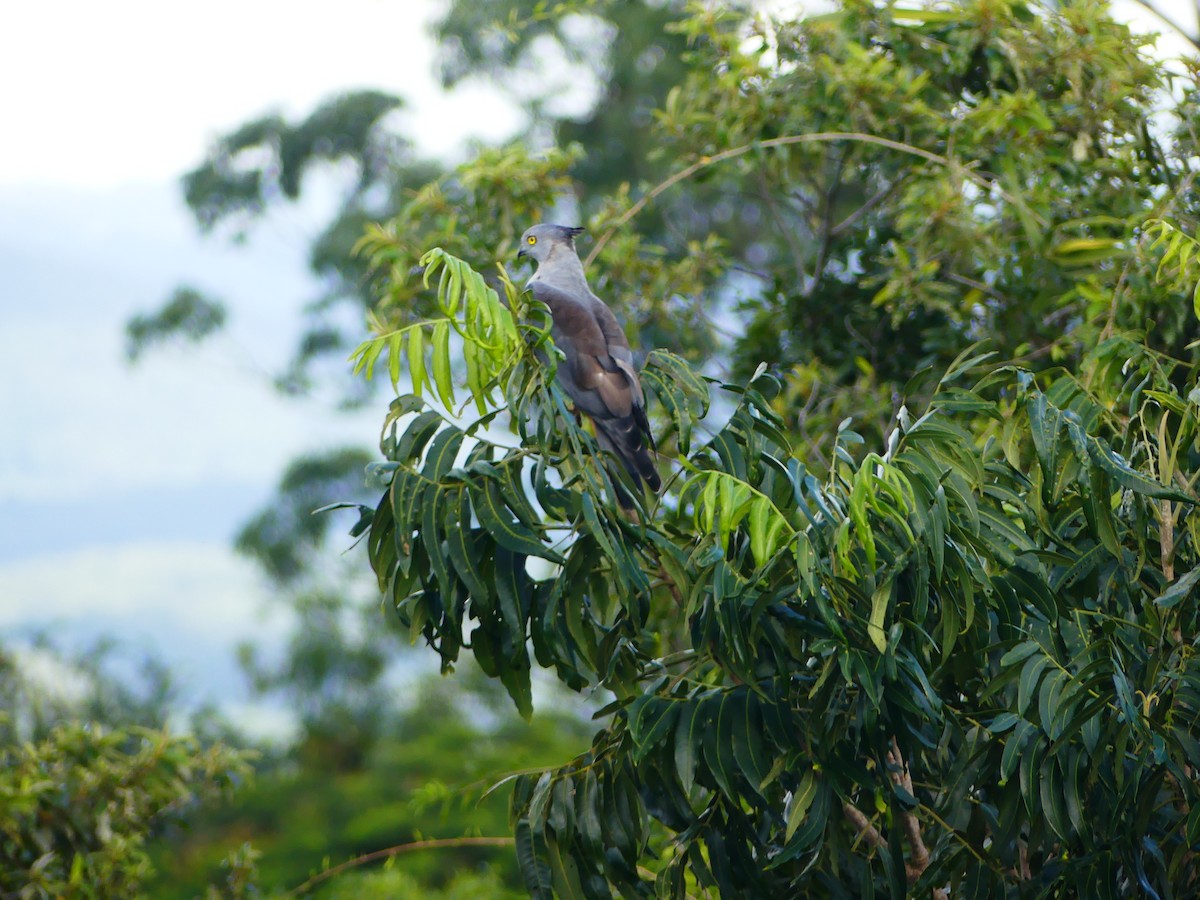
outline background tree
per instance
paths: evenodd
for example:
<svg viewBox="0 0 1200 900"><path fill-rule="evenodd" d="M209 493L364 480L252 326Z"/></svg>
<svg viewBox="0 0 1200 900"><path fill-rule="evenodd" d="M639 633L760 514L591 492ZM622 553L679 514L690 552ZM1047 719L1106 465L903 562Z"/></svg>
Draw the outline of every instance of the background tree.
<svg viewBox="0 0 1200 900"><path fill-rule="evenodd" d="M251 754L206 737L172 735L166 727L174 696L164 664L148 659L139 678L121 678L110 669L118 650L108 640L73 655L40 638L21 656L0 649L0 895L19 897L128 896L138 894L156 875L149 848L154 838L196 811L200 804L227 795L249 776ZM212 885L221 882L229 898L245 897L254 860L234 847ZM201 734L216 730L197 721Z"/></svg>
<svg viewBox="0 0 1200 900"><path fill-rule="evenodd" d="M354 729L304 738L297 753L269 755L252 782L219 806L215 805L153 846L153 859L159 874L148 893L165 900L193 898L221 876L223 860L246 841L258 852L254 883L265 895L310 895L299 887L310 881L311 895L335 897L441 896L501 900L525 895L507 831L507 797L503 791L487 793L498 776L570 757L587 745L588 729L574 710L552 708L550 700L531 723L522 722L512 711L505 695L473 666L466 663L453 680L434 675L412 678L382 697L371 739L353 743ZM324 873L366 855L386 853L391 847L398 852L385 873L377 865L352 865L327 878ZM360 754L353 767L341 766L346 747ZM408 852L428 841L435 843L426 849Z"/></svg>

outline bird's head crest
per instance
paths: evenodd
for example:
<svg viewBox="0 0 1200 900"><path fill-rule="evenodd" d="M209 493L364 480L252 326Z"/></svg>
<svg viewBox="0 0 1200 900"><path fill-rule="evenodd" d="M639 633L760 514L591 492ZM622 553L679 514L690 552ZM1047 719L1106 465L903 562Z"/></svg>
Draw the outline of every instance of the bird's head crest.
<svg viewBox="0 0 1200 900"><path fill-rule="evenodd" d="M560 244L565 244L573 248L575 238L586 230L580 227L566 226L549 223L541 223L526 230L521 239L518 257L529 257L539 261L546 258L553 246Z"/></svg>

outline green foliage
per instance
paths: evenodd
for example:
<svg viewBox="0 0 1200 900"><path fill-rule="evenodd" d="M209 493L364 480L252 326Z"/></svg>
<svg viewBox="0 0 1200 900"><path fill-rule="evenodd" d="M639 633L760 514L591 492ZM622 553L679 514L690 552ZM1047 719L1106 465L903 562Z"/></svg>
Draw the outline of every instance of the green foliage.
<svg viewBox="0 0 1200 900"><path fill-rule="evenodd" d="M330 767L329 759L312 752L267 768L226 803L190 817L188 828L155 845L153 857L159 876L146 892L155 898L189 900L222 877L222 859L247 840L258 850L255 883L267 897L298 889L304 882L368 854L375 858L312 883L312 892L293 895L328 897L465 896L505 900L521 888L512 848L493 839L507 836L505 797L486 791L499 774L550 764L578 752L587 742L584 720L543 706L530 724L517 719L501 689L466 665L453 679L419 677L389 697L381 697L375 711L381 726L361 765L352 771ZM456 838L492 837L492 845L452 844ZM443 840L451 844L403 852L409 844ZM382 861L389 848L398 851L386 865Z"/></svg>
<svg viewBox="0 0 1200 900"><path fill-rule="evenodd" d="M682 476L631 521L601 499L607 473L530 347L516 360L497 344L490 349L520 446L509 447L403 397L394 404L383 446L392 483L375 511L368 539L371 564L401 625L436 649L448 669L465 647L528 716L532 657L576 690L602 685L615 695L589 751L564 765L517 778L511 803L518 858L534 896L604 897L714 887L727 897L948 890L990 896L1066 889L1090 896L1133 882L1161 893L1188 893L1200 883L1194 851L1200 679L1191 636L1199 624L1190 588L1200 563L1195 507L1196 407L1175 385L1195 383L1196 369L1116 337L1089 354L1080 375L987 365L988 353L955 359L919 417L920 378L895 421L886 453L863 452L864 438L842 423L828 473L818 476L802 463L774 405L781 384L762 371L744 385L712 383L733 414L704 444L681 442ZM677 358L656 351L646 364L675 417L703 414L708 389ZM1082 810L1120 808L1124 815L1098 822ZM492 419L495 399L476 388L471 392Z"/></svg>
<svg viewBox="0 0 1200 900"><path fill-rule="evenodd" d="M885 7L855 0L828 14L793 20L749 16L737 7L594 3L546 5L523 11L507 1L451 5L442 24L448 79L522 71L547 40L609 80L588 124L557 122L563 151L486 150L418 193L411 206L381 228L393 250L381 256L380 333L410 325L429 313L409 272L426 246L489 264L511 252L513 236L570 191L595 242L593 283L645 346L660 346L702 361L718 347L713 312L737 305L731 368L743 381L764 358L787 380L776 406L810 463L825 466L838 422L853 414L864 436L880 441L910 374L928 366L942 371L972 342L986 336L1003 358L1022 358L1030 368L1081 364L1081 350L1115 333L1141 332L1152 347L1178 356L1191 338L1189 310L1168 300L1142 264L1158 252L1143 235L1144 222L1166 218L1188 233L1199 219L1186 186L1198 139L1191 126L1147 127L1152 118L1194 122L1195 72L1190 67L1168 94L1166 71L1146 55L1147 40L1112 20L1102 5L1088 2L1054 10L1018 2L961 4L952 10ZM636 44L648 59L665 59L643 91L622 79L637 68ZM644 146L652 164L616 168L613 146ZM651 97L660 105L643 128L627 105ZM632 40L589 43L580 37L616 25ZM586 155L567 142L576 125L586 130Z"/></svg>
<svg viewBox="0 0 1200 900"><path fill-rule="evenodd" d="M1147 221L1145 228L1146 237L1155 239L1149 248L1151 252L1162 245L1162 255L1155 276L1157 283L1166 285L1175 292L1191 292L1194 313L1200 319L1200 266L1197 259L1197 252L1200 248L1200 243L1167 221L1159 219Z"/></svg>
<svg viewBox="0 0 1200 900"><path fill-rule="evenodd" d="M510 0L458 1L447 4L445 15L434 26L439 39L441 77L448 86L469 79L484 79L509 86L527 104L535 124L549 125L559 146L579 143L589 148L589 154L574 161L572 177L595 192L619 190L622 184L658 180L671 166L658 151L657 136L649 126L673 86L683 81L689 69L688 39L672 27L685 16L686 3L636 0L601 0L531 4ZM578 89L582 81L598 94L589 109L576 112L562 109L560 91ZM559 72L546 61L556 54L572 66L569 72ZM744 9L743 3L726 5ZM531 80L529 71L541 76Z"/></svg>
<svg viewBox="0 0 1200 900"><path fill-rule="evenodd" d="M950 9L917 9L853 1L822 17L751 23L715 8L684 23L706 65L698 66L659 115L667 150L681 162L704 161L736 147L749 149L731 163L741 184L760 184L771 214L752 245L730 248L740 255L757 246L768 255L762 297L744 305L749 323L735 350L736 370L748 374L760 359L777 360L801 374L779 408L807 443L826 437L840 418L853 413L868 436L879 439L894 408L874 399L898 392L910 373L928 364L942 370L970 342L986 336L1003 357L1079 365L1082 349L1116 330L1155 328L1149 338L1161 349L1179 353L1189 336L1187 311L1169 303L1131 260L1145 219L1191 206L1186 193L1178 193L1196 136L1180 132L1170 146L1146 120L1177 102L1162 92L1164 70L1145 55L1146 40L1112 20L1102 5L1083 2L1052 10L1024 3L965 3ZM786 142L826 134L821 141ZM878 139L905 144L907 153Z"/></svg>
<svg viewBox="0 0 1200 900"><path fill-rule="evenodd" d="M482 276L458 259L437 248L423 255L419 264L424 273L423 286L427 288L434 273L441 269L437 293L440 318L422 321L364 342L351 354L355 374L363 373L370 380L376 362L386 349L389 359L389 375L394 390L399 386L402 353L408 357L408 375L414 392L419 397L426 388L434 390L446 409L454 410L455 400L450 360L450 339L452 330L461 338L467 383L481 415L486 414L491 391L498 377L520 354L523 344L512 309L501 303L496 291L487 285ZM364 250L380 255L387 255L388 243L378 230L373 230L363 242ZM510 303L520 296L502 272L501 276ZM536 343L548 334L548 325L529 337ZM428 365L425 351L426 329L429 333L430 355Z"/></svg>
<svg viewBox="0 0 1200 900"><path fill-rule="evenodd" d="M202 751L194 740L145 729L109 730L96 724L66 723L55 726L41 741L0 746L0 892L13 897L110 897L135 895L153 872L145 846L152 831L200 800L224 792L246 776L249 767L244 756L216 745Z"/></svg>
<svg viewBox="0 0 1200 900"><path fill-rule="evenodd" d="M121 677L114 672L129 659L129 649L110 637L100 637L77 650L67 651L45 633L35 634L29 645L19 652L0 647L0 744L45 740L56 725L69 721L98 722L109 728L121 729L133 726L164 728L178 699L178 692L165 661L149 655L137 662L136 671ZM41 678L30 675L31 661L40 662L45 673Z"/></svg>
<svg viewBox="0 0 1200 900"><path fill-rule="evenodd" d="M159 311L151 315L137 315L128 322L126 328L126 356L131 362L137 360L148 348L169 338L179 336L193 343L199 342L225 325L226 311L222 304L207 297L197 289L184 286L176 289L169 300Z"/></svg>
<svg viewBox="0 0 1200 900"><path fill-rule="evenodd" d="M314 515L314 510L325 506L331 497L352 498L362 495L361 470L370 460L369 454L357 448L341 448L334 450L300 457L290 463L280 480L276 498L242 527L235 540L237 550L256 561L272 581L280 586L294 586L309 572L308 563L324 545L332 522L329 515Z"/></svg>
<svg viewBox="0 0 1200 900"><path fill-rule="evenodd" d="M432 888L426 883L402 871L389 871L340 879L329 896L330 900L361 900L412 897L419 897L425 900L524 900L527 894L507 886L498 876L490 872L477 873L473 872L455 874L444 888Z"/></svg>

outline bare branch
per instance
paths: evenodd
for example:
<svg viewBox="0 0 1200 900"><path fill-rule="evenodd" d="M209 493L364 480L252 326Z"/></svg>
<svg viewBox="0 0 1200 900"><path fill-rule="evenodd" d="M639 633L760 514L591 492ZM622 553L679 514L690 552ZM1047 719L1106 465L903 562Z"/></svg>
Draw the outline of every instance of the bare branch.
<svg viewBox="0 0 1200 900"><path fill-rule="evenodd" d="M1172 17L1148 0L1132 0L1137 4L1141 6L1198 49L1200 51L1200 35L1190 31ZM1197 14L1200 15L1200 9Z"/></svg>
<svg viewBox="0 0 1200 900"><path fill-rule="evenodd" d="M907 176L903 174L901 177L875 194L857 209L832 228L831 233L833 237L837 237L853 226L862 218L895 192L900 185L906 180Z"/></svg>
<svg viewBox="0 0 1200 900"><path fill-rule="evenodd" d="M352 868L383 859L389 859L402 854L429 849L445 849L467 847L512 847L515 843L514 838L510 837L465 837L416 841L365 854L317 873L302 884L283 895L288 898L302 895L316 885Z"/></svg>
<svg viewBox="0 0 1200 900"><path fill-rule="evenodd" d="M832 224L831 219L833 204L840 186L842 174L849 151L839 154L833 175L831 184L821 193L821 197L818 232L819 236L818 252L815 260L811 279L803 290L803 295L809 297L815 292L826 264L832 240Z"/></svg>
<svg viewBox="0 0 1200 900"><path fill-rule="evenodd" d="M799 243L793 229L789 227L764 175L760 171L759 178L761 189L761 194L757 195L765 204L769 213L774 220L778 229L788 246L792 256L793 264L797 277L803 281L806 274L804 264L805 255L803 248Z"/></svg>
<svg viewBox="0 0 1200 900"><path fill-rule="evenodd" d="M985 283L954 272L947 272L945 277L952 282L977 290L1010 307L1016 306L1016 301Z"/></svg>
<svg viewBox="0 0 1200 900"><path fill-rule="evenodd" d="M907 866L910 881L914 881L928 868L930 857L922 836L919 822L913 812L905 810L901 815L901 820L912 850L912 857ZM887 755L887 761L891 769L890 775L893 783L901 787L911 796L915 796L910 772L900 752L894 736L891 743L892 748Z"/></svg>

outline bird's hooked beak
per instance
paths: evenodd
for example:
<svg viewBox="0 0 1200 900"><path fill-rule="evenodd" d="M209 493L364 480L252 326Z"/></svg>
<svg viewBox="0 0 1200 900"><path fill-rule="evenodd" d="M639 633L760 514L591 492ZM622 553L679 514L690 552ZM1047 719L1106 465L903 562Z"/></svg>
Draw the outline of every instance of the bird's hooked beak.
<svg viewBox="0 0 1200 900"><path fill-rule="evenodd" d="M526 257L528 255L524 246L523 246L518 250L517 257L519 259Z"/></svg>

